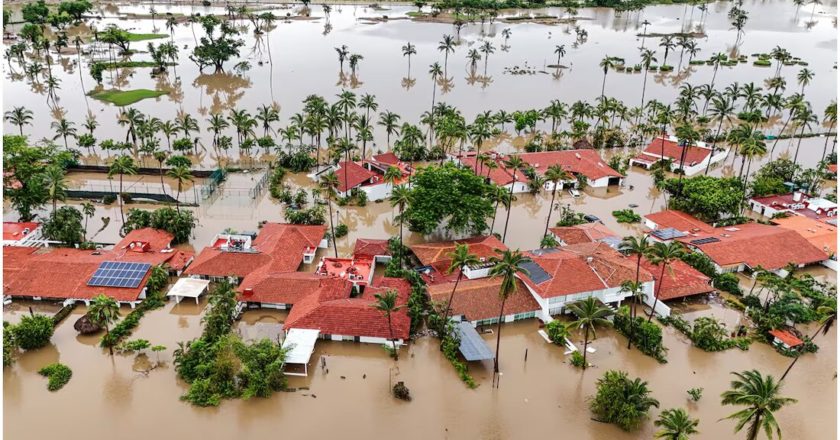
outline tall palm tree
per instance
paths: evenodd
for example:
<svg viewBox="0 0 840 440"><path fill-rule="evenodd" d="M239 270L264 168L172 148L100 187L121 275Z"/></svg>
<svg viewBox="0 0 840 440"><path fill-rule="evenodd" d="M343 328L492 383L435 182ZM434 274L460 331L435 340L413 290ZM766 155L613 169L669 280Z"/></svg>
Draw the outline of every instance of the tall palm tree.
<svg viewBox="0 0 840 440"><path fill-rule="evenodd" d="M653 424L661 429L653 436L657 439L674 440L688 440L691 435L700 432L696 429L699 423L699 419L692 419L687 412L681 408L675 408L664 410Z"/></svg>
<svg viewBox="0 0 840 440"><path fill-rule="evenodd" d="M676 45L674 41L674 37L670 35L665 35L660 40L659 47L663 47L665 51L662 64L667 66L667 58L670 50L674 49Z"/></svg>
<svg viewBox="0 0 840 440"><path fill-rule="evenodd" d="M77 131L74 126L75 124L71 121L62 118L57 121L51 122L51 128L56 131L56 135L53 139L63 138L65 149L69 149L67 138L70 137L75 139Z"/></svg>
<svg viewBox="0 0 840 440"><path fill-rule="evenodd" d="M182 189L184 183L192 181L193 179L190 169L187 167L182 165L173 168L167 171L167 176L172 179L176 180L177 184L176 206L176 210L180 210L180 196Z"/></svg>
<svg viewBox="0 0 840 440"><path fill-rule="evenodd" d="M812 125L818 123L817 115L811 110L810 106L806 105L800 110L794 118L794 121L800 126L800 135L797 141L797 145L793 160L794 164L797 164L798 155L804 133L806 127L810 129Z"/></svg>
<svg viewBox="0 0 840 440"><path fill-rule="evenodd" d="M486 41L480 46L479 50L484 54L484 75L487 76L487 68L489 59L489 55L495 51L495 47L493 45L490 41Z"/></svg>
<svg viewBox="0 0 840 440"><path fill-rule="evenodd" d="M797 75L797 82L801 87L800 93L804 95L804 91L806 86L810 84L811 81L814 77L814 72L807 68L802 68Z"/></svg>
<svg viewBox="0 0 840 440"><path fill-rule="evenodd" d="M400 185L393 187L389 200L392 207L397 207L399 212L398 217L400 228L400 253L399 258L400 266L402 269L404 256L402 255L403 249L403 238L404 212L405 208L410 202L412 194L410 189L404 185Z"/></svg>
<svg viewBox="0 0 840 440"><path fill-rule="evenodd" d="M451 274L457 270L458 275L449 298L447 302L442 324L444 331L446 328L453 299L459 283L463 275L463 268L473 266L480 264L480 260L476 255L469 252L469 246L465 244L458 244L456 241L456 246L454 251L448 254L451 259L451 263L447 270L447 274Z"/></svg>
<svg viewBox="0 0 840 440"><path fill-rule="evenodd" d="M601 96L603 100L605 97L605 88L606 80L609 69L613 68L615 65L613 58L606 54L603 59L600 61L599 65L602 69L604 74L602 85Z"/></svg>
<svg viewBox="0 0 840 440"><path fill-rule="evenodd" d="M416 54L416 47L412 43L408 42L402 46L402 52L403 56L408 57L408 79L411 75L411 56Z"/></svg>
<svg viewBox="0 0 840 440"><path fill-rule="evenodd" d="M65 182L65 173L64 169L57 165L53 165L46 168L44 183L48 191L49 197L52 201L52 212L55 213L57 206L57 201L60 200L65 201L67 186Z"/></svg>
<svg viewBox="0 0 840 440"><path fill-rule="evenodd" d="M392 314L405 307L404 305L397 305L398 298L398 294L396 290L390 289L382 294L374 294L375 300L372 306L382 313L387 318L391 342L395 361L399 358L393 331L392 318Z"/></svg>
<svg viewBox="0 0 840 440"><path fill-rule="evenodd" d="M557 188L561 181L568 180L570 177L569 173L564 170L561 165L553 165L548 167L545 173L545 179L553 184L551 202L548 211L545 229L544 232L543 237L547 236L550 223L551 214L554 209L554 205Z"/></svg>
<svg viewBox="0 0 840 440"><path fill-rule="evenodd" d="M119 305L114 299L101 294L92 299L87 313L91 320L98 325L105 328L106 332L106 338L109 334L109 326L119 318ZM110 355L113 356L113 348L109 343L108 347Z"/></svg>
<svg viewBox="0 0 840 440"><path fill-rule="evenodd" d="M82 202L81 207L82 205L82 212L84 216L85 220L84 226L85 236L85 240L86 242L88 219L93 217L95 215L96 209L94 204L90 202Z"/></svg>
<svg viewBox="0 0 840 440"><path fill-rule="evenodd" d="M23 136L23 125L30 125L33 118L33 112L30 110L22 106L16 106L12 110L5 112L4 119L13 125L18 126L20 136Z"/></svg>
<svg viewBox="0 0 840 440"><path fill-rule="evenodd" d="M584 300L574 303L569 306L569 311L577 316L577 320L572 323L570 327L583 329L584 333L584 339L583 358L584 362L583 369L587 368L586 358L590 332L594 338L598 338L595 332L596 325L609 326L610 322L606 319L612 314L612 310L608 308L595 298L591 296Z"/></svg>
<svg viewBox="0 0 840 440"><path fill-rule="evenodd" d="M645 102L646 82L649 69L652 63L658 62L655 56L655 52L649 49L642 49L641 54L642 64L644 71L644 75L642 91L641 96L641 103L640 108L645 108ZM638 117L636 122L638 126Z"/></svg>
<svg viewBox="0 0 840 440"><path fill-rule="evenodd" d="M837 318L837 306L836 301L820 307L817 310L818 315L822 317L819 319L820 325L810 339L812 340L821 333L824 337L828 333L835 323ZM798 360L802 353L797 353L794 359L784 372L779 381L781 383L786 377Z"/></svg>
<svg viewBox="0 0 840 440"><path fill-rule="evenodd" d="M637 237L629 236L624 238L620 245L620 249L629 255L635 255L637 260L635 278L634 283L640 287L640 270L642 258L647 256L652 249L645 233ZM630 335L627 348L630 349L634 334L635 325L636 309L636 296L634 295L632 299L634 305L630 309L631 324Z"/></svg>
<svg viewBox="0 0 840 440"><path fill-rule="evenodd" d="M333 243L335 258L338 258L332 208L332 200L339 186L338 176L332 170L321 176L319 184L322 190L325 191L328 203L329 214L331 233L331 240Z"/></svg>
<svg viewBox="0 0 840 440"><path fill-rule="evenodd" d="M763 428L768 439L772 439L774 429L777 437L781 440L781 430L776 420L774 413L789 404L796 403L795 399L780 396L781 382L777 382L771 375L763 376L758 370L748 370L741 372L731 372L737 379L731 382L730 388L721 395L722 399L721 404L742 406L746 408L729 415L726 419L736 420L735 432L739 432L747 426L747 440L757 440L759 434Z"/></svg>
<svg viewBox="0 0 840 440"><path fill-rule="evenodd" d="M559 67L561 60L561 58L565 56L566 52L565 45L556 45L554 51L555 54L557 54L557 64Z"/></svg>
<svg viewBox="0 0 840 440"><path fill-rule="evenodd" d="M666 268L669 268L671 262L678 259L684 255L685 251L681 244L675 241L666 243L660 242L655 243L652 247L649 254L650 260L654 265L661 266L661 270L660 275L656 284L656 291L654 295L654 302L648 318L649 323L655 313L655 308L658 303L659 295L662 287Z"/></svg>
<svg viewBox="0 0 840 440"><path fill-rule="evenodd" d="M830 104L826 108L824 112L823 124L828 124L828 131L829 133L833 130L836 125L837 121L837 104L836 100L832 100ZM830 136L826 134L826 138L822 155L821 160L825 160L826 154Z"/></svg>
<svg viewBox="0 0 840 440"><path fill-rule="evenodd" d="M732 99L726 96L721 95L713 98L712 103L711 114L712 120L717 120L718 124L712 144L712 155L714 155L714 151L724 122L731 123L735 110L734 104ZM704 174L707 175L712 161L710 156Z"/></svg>
<svg viewBox="0 0 840 440"><path fill-rule="evenodd" d="M517 181L517 170L523 167L526 163L517 155L511 155L508 159L504 161L504 166L510 170L512 170L512 181L510 189L510 196L512 199L513 190L516 185ZM506 238L506 234L508 227L510 217L511 207L510 205L507 210L506 219L505 225L502 237L502 242L504 243Z"/></svg>
<svg viewBox="0 0 840 440"><path fill-rule="evenodd" d="M343 72L343 65L349 54L349 51L346 45L342 45L341 47L336 47L335 50L337 53L340 64L340 71Z"/></svg>
<svg viewBox="0 0 840 440"><path fill-rule="evenodd" d="M526 260L526 257L518 250L513 251L509 250L502 251L497 249L496 251L500 256L492 257L491 261L495 264L490 271L490 277L502 277L499 294L501 304L496 331L497 337L494 361L494 377L499 375L499 356L501 329L501 325L504 318L504 311L505 303L509 296L516 290L517 274L529 275L529 271L521 266Z"/></svg>
<svg viewBox="0 0 840 440"><path fill-rule="evenodd" d="M111 165L108 172L108 179L113 178L114 173L119 175L119 193L118 198L122 222L125 225L125 220L123 208L123 175L133 175L137 174L137 166L131 156L121 155L114 160Z"/></svg>
<svg viewBox="0 0 840 440"><path fill-rule="evenodd" d="M455 48L455 39L450 35L443 35L443 39L439 42L438 51L444 52L445 56L444 69L444 76L446 76L447 69L448 65L448 57L449 53L454 52Z"/></svg>
<svg viewBox="0 0 840 440"><path fill-rule="evenodd" d="M399 124L400 116L394 112L388 111L380 113L380 118L378 124L384 127L386 132L386 138L387 146L389 150L391 146L390 141L391 135L399 133Z"/></svg>

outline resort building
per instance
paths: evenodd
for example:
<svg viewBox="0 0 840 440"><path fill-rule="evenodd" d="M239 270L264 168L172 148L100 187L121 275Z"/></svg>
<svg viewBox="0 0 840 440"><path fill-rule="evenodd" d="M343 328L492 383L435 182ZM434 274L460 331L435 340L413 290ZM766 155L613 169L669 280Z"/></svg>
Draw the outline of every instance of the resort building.
<svg viewBox="0 0 840 440"><path fill-rule="evenodd" d="M711 164L722 162L726 157L726 149L713 149L702 142L697 142L692 146L687 146L676 137L663 135L652 140L642 152L630 160L630 165L635 165L648 169L657 162L664 159L671 161L671 172L679 169L681 163L686 176L691 176L704 171Z"/></svg>
<svg viewBox="0 0 840 440"><path fill-rule="evenodd" d="M815 197L811 197L804 193L796 190L795 192L788 194L760 197L754 197L749 200L749 206L752 211L757 213L766 218L772 218L783 215L798 215L825 222L834 222L836 225L837 208L837 204L826 199Z"/></svg>
<svg viewBox="0 0 840 440"><path fill-rule="evenodd" d="M800 235L815 247L829 255L829 259L822 262L823 265L833 270L837 271L837 227L833 225L814 219L808 217L797 215L777 218L771 221L779 227L794 231Z"/></svg>
<svg viewBox="0 0 840 440"><path fill-rule="evenodd" d="M357 239L352 258L344 258L322 257L315 270L317 275L335 278L347 279L355 286L363 286L372 284L376 263L387 264L391 259L387 240Z"/></svg>
<svg viewBox="0 0 840 440"><path fill-rule="evenodd" d="M594 188L604 188L614 185L620 185L623 179L622 175L607 165L595 150L583 149L567 150L527 153L518 154L519 158L523 160L527 166L532 167L537 175L544 175L547 169L552 166L560 166L574 178L560 183L562 189L568 187L578 187L578 178L585 179L587 186ZM484 166L479 162L476 168L476 152L466 152L455 158L461 165L477 171L498 186L509 188L513 187L513 193L522 193L530 190L528 177L519 169L516 173L516 182L513 181L513 170L508 169L504 164L507 157L493 151L487 151L488 157L496 163L497 167L492 169ZM554 186L553 182L545 182L544 189L551 191Z"/></svg>
<svg viewBox="0 0 840 440"><path fill-rule="evenodd" d="M3 246L22 246L20 247L48 245L43 239L40 228L41 224L36 222L3 222Z"/></svg>
<svg viewBox="0 0 840 440"><path fill-rule="evenodd" d="M529 291L540 306L540 318L547 322L552 320L552 316L565 313L568 305L593 296L603 303L618 306L632 294L622 290L621 286L624 281L635 279L636 269L635 260L620 253L605 243L585 243L555 248L550 248L534 250L527 253L531 260L522 266L529 274L521 277ZM643 267L640 271L640 280L644 294L652 301L654 290L654 277ZM667 310L658 305L656 312L667 315Z"/></svg>
<svg viewBox="0 0 840 440"><path fill-rule="evenodd" d="M385 175L389 168L394 167L400 171L400 176L394 183L399 185L407 181L412 169L408 164L400 161L394 153L386 153L372 156L372 158L361 161L340 161L335 165L323 169L310 175L313 180L318 181L324 175L331 171L335 172L338 182L337 194L341 197L349 197L353 190L359 190L364 192L369 200L383 200L389 198L393 188L392 184L385 181Z"/></svg>
<svg viewBox="0 0 840 440"><path fill-rule="evenodd" d="M146 286L153 266L165 266L173 273L180 273L192 260L192 253L170 248L173 235L163 231L146 228L132 231L119 243L109 250L86 250L74 248L4 246L3 283L4 296L40 300L63 300L67 303L81 301L88 304L91 299L101 294L114 298L117 302L135 307L146 295Z"/></svg>
<svg viewBox="0 0 840 440"><path fill-rule="evenodd" d="M649 238L655 241L666 242L693 234L713 232L714 228L694 217L681 211L673 210L664 210L659 212L650 214L644 216L644 226L650 230Z"/></svg>
<svg viewBox="0 0 840 440"><path fill-rule="evenodd" d="M617 250L622 242L621 237L600 222L594 222L566 227L555 227L549 228L549 231L559 243L560 246L564 246L587 243L605 243Z"/></svg>
<svg viewBox="0 0 840 440"><path fill-rule="evenodd" d="M663 266L653 264L648 258L642 258L642 267L646 270L653 276L655 284L655 289L658 290L658 297L659 301L667 301L710 293L715 290L711 284L711 279L684 262L680 260L671 261L664 271L664 275L661 280L659 275L663 275Z"/></svg>

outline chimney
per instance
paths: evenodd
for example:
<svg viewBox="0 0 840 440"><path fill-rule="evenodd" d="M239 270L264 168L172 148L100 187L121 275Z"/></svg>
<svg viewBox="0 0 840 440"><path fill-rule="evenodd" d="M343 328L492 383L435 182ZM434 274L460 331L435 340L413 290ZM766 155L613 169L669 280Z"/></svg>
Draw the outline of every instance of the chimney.
<svg viewBox="0 0 840 440"><path fill-rule="evenodd" d="M802 195L801 191L797 191L799 190L793 192L793 201L797 202L801 201L802 197Z"/></svg>

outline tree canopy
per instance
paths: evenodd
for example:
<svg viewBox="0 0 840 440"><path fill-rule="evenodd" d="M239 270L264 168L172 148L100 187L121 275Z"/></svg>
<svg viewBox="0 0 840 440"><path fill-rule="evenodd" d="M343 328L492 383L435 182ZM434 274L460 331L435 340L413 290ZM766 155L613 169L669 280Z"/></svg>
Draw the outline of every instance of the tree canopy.
<svg viewBox="0 0 840 440"><path fill-rule="evenodd" d="M731 216L737 216L744 196L742 182L737 177L721 178L706 176L697 176L680 180L675 178L669 179L664 183L666 191L672 195L669 201L669 208L679 210L695 216L703 221L712 223Z"/></svg>

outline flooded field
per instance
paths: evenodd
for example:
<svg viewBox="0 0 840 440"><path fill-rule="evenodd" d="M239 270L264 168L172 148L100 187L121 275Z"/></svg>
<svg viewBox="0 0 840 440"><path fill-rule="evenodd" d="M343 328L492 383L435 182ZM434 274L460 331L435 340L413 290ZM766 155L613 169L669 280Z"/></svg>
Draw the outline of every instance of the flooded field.
<svg viewBox="0 0 840 440"><path fill-rule="evenodd" d="M663 330L668 362L664 365L625 347L626 340L611 330L599 330L590 361L597 366L583 372L568 365L562 348L548 344L537 334L538 322L531 320L502 326L500 389L491 389L492 363L477 363L469 366L480 387L467 390L432 338L421 338L402 349L399 363L393 363L379 345L318 341L308 378L289 378L293 392L247 401L226 401L218 408L198 409L178 400L187 388L175 375L171 353L182 342L199 336L207 299L197 304L188 300L148 312L132 335L168 347L161 353L110 356L98 346L99 336L79 336L72 325L86 310L80 306L58 327L49 347L19 356L15 365L4 369L4 434L11 439L63 437L144 439L151 438L321 438L344 436L377 438L396 435L402 438L503 439L538 436L589 439L651 438L655 430L650 420L632 434L590 419L586 399L595 392L595 380L608 369L622 369L647 381L662 409L684 407L700 421L698 438L732 438L733 421L717 421L735 411L720 405L720 395L729 385L729 372L755 368L779 376L791 361L764 344L754 343L748 351L702 352L671 327ZM609 9L580 9L577 25L589 33L585 42L575 42L574 25L500 22L466 25L460 32L460 45L449 57L447 76L437 87L427 73L429 64L443 61L437 46L442 35L456 33L450 24L404 21L409 5L388 5L383 11L360 5L335 5L327 20L320 6L312 5L313 20L276 21L274 29L258 37L245 31L242 58L250 63L249 70L203 73L187 58L196 40L190 24L177 25L171 38L182 50L174 75L151 78L148 69L123 69L105 74L102 88L162 90L169 94L133 104L133 108L166 121L185 111L199 120L198 154L190 154L195 169L214 169L223 164L248 170L229 174L227 181L192 210L198 223L188 247L200 251L222 230L256 231L260 221L283 222L285 207L264 192L250 193L272 157L254 149L250 156L235 148L221 155L211 151L212 137L206 120L210 114L274 104L280 107L280 126L286 126L308 94L319 94L331 101L344 89L375 95L381 111L393 111L415 124L430 105L435 86L438 101L457 107L468 121L484 110L521 110L546 107L550 100L595 102L604 76L597 62L606 55L626 58L628 66L638 63L638 46L656 46L658 38L641 38L644 20L649 21L648 32L703 31L698 59L733 50L736 35L727 18L728 2L711 3L706 14L680 6L655 6L638 13L617 14ZM744 8L752 13L738 51L748 55L782 44L816 73L806 95L819 115L836 93L836 1L797 10L790 1L748 0ZM87 111L99 120L97 139L125 139L127 129L117 123L120 108L84 95L97 86L89 74L87 58L68 53L57 56L53 74L61 80L55 107L47 103L46 88L4 64L5 109L24 103L35 115L24 131L33 140L54 137L51 123L64 116L80 129ZM786 439L836 438L836 333L816 338L821 351L803 357L785 382L782 394L800 400L776 414ZM597 216L621 236L640 232L640 225L618 224L610 212L632 206L640 215L660 210L666 203L646 171L631 167L623 187L588 191L579 199L560 192L555 203ZM370 201L366 207L337 207L334 222L348 225L350 233L337 241L339 254L348 257L357 238L389 238L400 228L390 203ZM524 250L538 247L550 206L550 194L518 194L512 208L506 245ZM98 29L112 22L135 32L167 32L161 14L224 14L224 8L156 3L157 20L133 18L125 14L147 14L149 3L102 6ZM686 55L679 72L649 75L646 98L672 102L681 84L707 84L714 73L711 66L688 66ZM279 338L287 311L253 310L245 312L235 329L244 339ZM103 244L120 240L120 207L99 204L88 224L88 238ZM714 316L733 329L742 317L716 300L695 300L675 306L687 318ZM751 62L720 68L715 79L720 89L733 82L763 84L774 69L754 67ZM605 94L637 106L643 75L610 71ZM57 360L73 368L73 378L61 392L51 393L37 370ZM480 79L471 74L465 53L487 39L497 47ZM124 187L177 193L177 183L166 176L126 176ZM354 80L340 70L334 48L343 45L364 56ZM69 173L68 189L117 186L102 173ZM23 302L4 307L4 320L14 323L32 307L36 312L56 313L58 306ZM801 140L800 164L813 167L821 157L825 137ZM520 151L526 140L510 133L487 143L501 152ZM410 404L392 399L388 384L404 380L414 398ZM83 155L84 164L107 165L115 154L94 149ZM314 188L313 181L301 173L287 175L285 182L294 188ZM713 175L736 175L741 162L730 159L712 170ZM376 124L372 151L385 150L386 132ZM781 69L791 91L796 89L798 65ZM792 155L798 140L780 140L775 155ZM418 47L409 69L400 47L408 41ZM555 45L567 46L560 70L546 67L556 62ZM441 238L404 232L408 244ZM207 181L198 178L182 187L182 192L197 192ZM686 390L703 386L703 399L690 403ZM834 271L810 269L819 279L835 279ZM504 208L498 210L494 232L504 229ZM161 205L134 202L125 208L153 209ZM776 117L765 132L778 133L783 122ZM158 161L141 155L141 165L157 169ZM16 213L5 202L4 220L16 220ZM263 5L284 16L289 6ZM511 75L513 68L533 69L533 74ZM553 8L536 12L561 16L566 12ZM679 50L669 55L669 64L679 64ZM603 151L603 155L630 154L630 150ZM753 171L771 158L764 157L753 162ZM6 133L17 133L17 127L4 122ZM146 60L149 55L139 52L131 60ZM386 23L362 19L388 16ZM504 28L512 30L509 41L501 35ZM315 261L332 251L320 249ZM524 12L504 11L502 18ZM326 368L316 367L323 356ZM131 46L143 50L145 41Z"/></svg>

